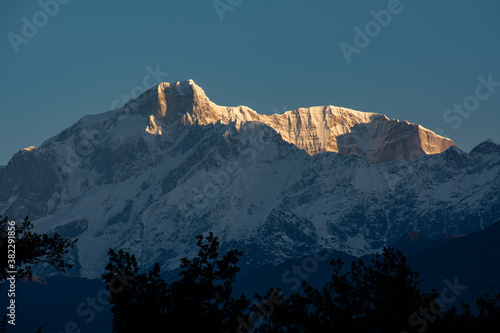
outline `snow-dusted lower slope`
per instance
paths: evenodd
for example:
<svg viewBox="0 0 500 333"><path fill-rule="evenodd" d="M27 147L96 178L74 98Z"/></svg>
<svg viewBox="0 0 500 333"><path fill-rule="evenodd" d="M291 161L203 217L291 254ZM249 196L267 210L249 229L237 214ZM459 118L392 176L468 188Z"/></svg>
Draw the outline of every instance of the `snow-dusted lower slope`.
<svg viewBox="0 0 500 333"><path fill-rule="evenodd" d="M73 252L79 275L97 278L104 269L108 248L123 249L136 254L145 269L158 260L166 270L177 268L180 257L194 255L195 235L211 231L219 236L225 249L236 247L246 252L243 265L258 265L281 262L329 247L359 255L379 250L385 243L393 243L408 231L417 230L429 236L442 233L465 234L486 227L500 217L500 146L490 141L484 142L468 154L453 146L441 153L415 157L422 152L437 153L452 142L416 125L389 120L383 116L330 107L294 110L281 115L263 116L245 107L221 107L210 102L201 89L191 81L174 84L165 83L148 91L122 108L98 115L85 117L38 148L19 151L0 172L0 212L14 219L30 215L39 231L59 233L67 237L79 237L78 248ZM413 148L409 144L420 138Z"/></svg>

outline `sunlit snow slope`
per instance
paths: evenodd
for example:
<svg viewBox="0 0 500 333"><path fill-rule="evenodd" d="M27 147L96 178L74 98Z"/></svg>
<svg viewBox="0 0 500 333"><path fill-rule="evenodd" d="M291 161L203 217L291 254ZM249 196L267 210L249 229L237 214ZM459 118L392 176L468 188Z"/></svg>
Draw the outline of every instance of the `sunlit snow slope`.
<svg viewBox="0 0 500 333"><path fill-rule="evenodd" d="M372 253L388 243L393 243L409 231L417 230L428 236L444 233L465 234L484 228L500 218L500 145L487 140L469 153L463 152L448 139L439 136L417 125L389 119L382 115L355 111L331 106L300 109L277 115L260 115L246 107L226 107L215 105L193 81L160 84L120 108L101 114L87 116L35 149L20 150L5 166L0 166L0 213L16 219L29 215L37 230L80 239L72 255L76 265L75 274L96 278L104 271L108 248L123 249L136 254L142 267L148 268L157 260L165 270L177 268L181 257L194 255L195 236L212 230L221 239L223 249L236 248L244 251L243 268L281 262L329 247L355 255Z"/></svg>
<svg viewBox="0 0 500 333"><path fill-rule="evenodd" d="M408 161L426 154L435 154L443 152L453 144L452 140L438 135L419 125L410 123L406 121L392 120L381 114L362 112L335 106L328 106L301 108L278 115L260 115L249 108L243 106L237 107L224 107L216 105L207 98L203 90L191 80L174 84L163 83L158 86L158 109L155 114L151 116L148 128L148 133L161 134L161 128L156 125L155 120L160 119L165 120L168 124L174 118L182 117L183 124L195 124L206 125L220 122L226 125L235 121L238 127L242 122L253 121L259 121L273 128L285 141L293 144L311 155L326 152L335 152L347 155L356 154L371 162L377 163L395 160L403 160ZM188 102L192 97L195 102L193 107L187 106L180 110L168 111L169 105L179 105L179 94L184 97L189 95Z"/></svg>

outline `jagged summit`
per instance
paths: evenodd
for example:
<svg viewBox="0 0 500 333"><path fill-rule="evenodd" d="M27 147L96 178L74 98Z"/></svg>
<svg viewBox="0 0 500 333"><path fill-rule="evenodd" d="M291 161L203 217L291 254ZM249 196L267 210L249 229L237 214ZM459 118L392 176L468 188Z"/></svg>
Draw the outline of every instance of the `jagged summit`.
<svg viewBox="0 0 500 333"><path fill-rule="evenodd" d="M207 125L219 122L226 124L233 122L241 123L247 121L259 121L258 114L249 108L241 106L236 108L219 106L209 100L202 88L195 84L193 80L189 80L173 83L164 82L157 86L156 104L154 110L149 116L149 121L146 131L152 134L162 134L162 125L179 122L183 125ZM151 107L148 111L153 111ZM150 101L148 105L152 106Z"/></svg>
<svg viewBox="0 0 500 333"><path fill-rule="evenodd" d="M246 106L220 106L210 101L203 89L192 80L171 83L164 82L148 90L138 97L125 104L122 108L96 115L85 116L79 122L48 141L59 141L70 135L74 135L77 131L83 131L79 136L90 142L99 139L93 135L103 130L111 141L116 140L119 144L125 137L148 135L162 135L171 130L173 136L180 135L187 126L204 126L219 123L225 125L233 123L238 131L244 123L258 122L271 128L278 133L283 140L312 155L328 152L333 152L345 155L357 155L371 163L382 163L397 160L409 161L424 155L441 153L454 145L452 140L438 135L420 125L389 118L382 114L358 111L346 108L329 105L295 109L279 114L266 115L260 114Z"/></svg>
<svg viewBox="0 0 500 333"><path fill-rule="evenodd" d="M202 90L191 81L176 83L164 83L149 90L123 107L100 114L87 116L33 150L23 150L14 155L6 166L0 166L0 215L22 220L28 213L37 231L79 239L77 246L68 254L75 269L71 274L95 278L101 276L106 265L108 248L121 249L135 254L143 270L158 262L168 271L177 269L180 258L194 256L194 236L211 231L220 238L225 251L236 247L245 253L243 269L281 263L290 258L297 258L329 248L359 256L380 251L382 246L394 243L408 232L418 230L428 238L441 234L466 234L483 228L498 220L500 212L500 145L485 142L468 154L453 146L444 153L404 162L378 163L395 159L411 159L420 154L439 152L452 142L418 125L390 119L381 114L361 112L334 106L302 108L275 115L260 115L246 107L219 106L211 102ZM346 157L329 151L359 155L364 157Z"/></svg>
<svg viewBox="0 0 500 333"><path fill-rule="evenodd" d="M481 143L472 149L471 154L480 154L499 153L500 151L500 144L496 143L492 140L491 139L487 139L487 140Z"/></svg>
<svg viewBox="0 0 500 333"><path fill-rule="evenodd" d="M284 140L294 144L312 155L324 152L335 152L347 155L356 154L373 163L380 163L395 160L403 160L408 161L426 154L440 153L454 144L451 140L437 135L431 131L420 126L406 121L392 120L381 114L356 111L349 109L330 105L320 107L302 108L286 112L282 115L262 116L262 121L275 129L280 133Z"/></svg>
<svg viewBox="0 0 500 333"><path fill-rule="evenodd" d="M440 136L417 124L391 119L381 114L357 111L331 105L296 109L279 114L268 115L260 114L245 106L231 107L215 105L206 95L203 89L192 80L173 83L163 82L148 92L148 98L155 88L157 94L146 102L138 102L142 106L141 113L149 117L146 131L151 134L163 134L163 126L178 122L184 125L207 125L219 122L223 124L235 122L238 129L243 122L254 121L262 122L277 131L284 140L313 155L325 152L334 152L346 155L357 154L372 163L379 163L400 160L408 161L427 154L441 153L454 144L450 139Z"/></svg>

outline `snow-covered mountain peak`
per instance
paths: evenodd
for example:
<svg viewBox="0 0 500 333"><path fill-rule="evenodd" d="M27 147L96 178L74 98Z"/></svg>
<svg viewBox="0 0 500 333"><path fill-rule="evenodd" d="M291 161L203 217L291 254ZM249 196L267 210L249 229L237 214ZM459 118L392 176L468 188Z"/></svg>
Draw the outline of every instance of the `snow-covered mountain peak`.
<svg viewBox="0 0 500 333"><path fill-rule="evenodd" d="M184 125L209 125L217 123L226 124L235 122L238 129L244 122L257 121L268 125L281 135L282 139L313 155L325 152L336 152L346 155L357 154L372 163L381 163L396 160L408 161L427 154L441 153L454 144L450 139L442 137L423 127L409 122L390 119L382 114L358 111L346 108L329 105L295 109L280 114L264 115L244 106L232 107L215 105L206 95L203 89L191 80L173 83L163 82L157 86L154 102L150 102L147 114L149 118L146 132L161 135L164 127L177 123ZM137 103L141 105L149 103Z"/></svg>
<svg viewBox="0 0 500 333"><path fill-rule="evenodd" d="M497 144L490 138L488 138L485 142L485 143L499 145Z"/></svg>
<svg viewBox="0 0 500 333"><path fill-rule="evenodd" d="M218 117L216 110L216 105L209 100L202 88L195 84L193 80L187 80L173 83L165 82L161 83L155 88L149 90L138 98L139 100L144 97L145 101L138 101L137 103L140 107L139 113L149 117L146 131L152 134L157 134L162 135L162 126L170 126L179 122L185 125L190 122L193 124L197 123L205 125L211 122L202 120L206 118L210 119ZM199 121L192 121L195 119Z"/></svg>
<svg viewBox="0 0 500 333"><path fill-rule="evenodd" d="M242 122L253 121L259 121L258 113L245 106L231 107L219 106L212 102L206 95L203 89L196 84L193 80L188 80L174 83L163 82L157 86L156 107L153 113L149 114L149 121L146 131L152 134L161 134L163 126L179 122L183 125L208 125L217 123L228 124L236 121L238 129Z"/></svg>
<svg viewBox="0 0 500 333"><path fill-rule="evenodd" d="M500 144L496 143L492 140L491 139L487 139L487 140L481 143L472 149L471 154L485 154L496 153L500 153Z"/></svg>
<svg viewBox="0 0 500 333"><path fill-rule="evenodd" d="M297 146L311 155L326 152L335 152L347 155L355 154L362 157L372 163L380 163L395 160L403 160L408 161L423 155L440 153L453 145L452 140L437 135L431 131L413 123L391 119L382 114L358 111L346 108L329 105L319 107L301 108L286 112L280 115L260 116L261 120L279 132L284 140Z"/></svg>
<svg viewBox="0 0 500 333"><path fill-rule="evenodd" d="M310 155L320 154L326 152L334 152L346 155L357 155L372 163L382 163L397 160L409 161L424 155L441 153L455 144L450 139L440 136L425 128L416 124L389 118L382 114L370 112L363 112L331 105L300 108L279 114L266 115L260 114L246 106L220 106L212 102L206 95L203 89L192 80L171 83L164 82L148 90L136 99L130 101L121 108L106 113L84 117L73 127L63 132L63 137L75 134L75 130L82 131L80 135L93 142L102 136L111 137L120 144L125 138L134 136L138 139L145 133L155 135L163 135L174 128L173 137L182 132L186 126L206 126L218 123L225 125L233 123L238 131L245 122L259 122L270 127L280 135L283 140L305 151Z"/></svg>
<svg viewBox="0 0 500 333"><path fill-rule="evenodd" d="M21 219L28 214L33 220L37 232L60 233L63 237L78 238L79 242L71 254L77 274L97 278L103 273L109 248L121 249L135 254L144 270L157 261L167 270L177 269L180 258L193 256L194 236L212 231L220 238L225 250L237 248L247 255L244 262L247 267L278 263L330 248L356 255L372 253L399 239L408 232L418 230L427 236L445 233L464 234L484 228L500 217L500 145L487 140L468 154L459 150L451 141L415 124L388 118L382 114L362 112L331 105L296 109L281 114L261 115L246 106L231 107L215 105L193 81L158 84L121 108L96 115L88 115L35 149L19 151L6 166L0 166L0 214L13 219Z"/></svg>

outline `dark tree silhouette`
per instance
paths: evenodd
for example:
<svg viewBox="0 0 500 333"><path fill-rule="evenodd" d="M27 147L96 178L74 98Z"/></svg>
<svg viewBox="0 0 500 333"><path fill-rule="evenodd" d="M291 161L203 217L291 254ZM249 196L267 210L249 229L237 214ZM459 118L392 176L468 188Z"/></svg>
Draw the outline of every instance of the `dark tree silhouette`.
<svg viewBox="0 0 500 333"><path fill-rule="evenodd" d="M330 281L321 289L316 289L303 281L303 292L294 294L287 299L280 295L280 290L270 289L266 295L255 295L256 303L249 308L249 302L244 295L237 299L232 298L232 284L239 269L236 265L242 252L234 250L219 259L217 238L211 234L207 237L198 236L199 255L191 260L182 258L180 277L178 281L168 284L161 277L158 263L146 274L137 275L138 269L135 257L125 252L110 250L110 262L106 268L109 272L103 276L111 293L114 331L119 333L126 332L267 332L308 333L315 332L492 332L500 326L500 296L493 291L477 300L479 314L474 316L468 304L463 303L460 313L455 307L444 313L435 299L439 296L435 291L423 292L419 290L419 273L410 269L402 253L391 248L384 248L383 253L367 264L361 260L353 262L347 272L342 273L343 263L340 259L332 260L333 273ZM123 282L123 276L136 276L129 282Z"/></svg>
<svg viewBox="0 0 500 333"><path fill-rule="evenodd" d="M319 290L303 282L304 292L292 295L281 305L277 306L269 324L263 326L256 332L327 332L331 331L340 332L399 332L408 326L408 316L421 307L425 307L438 295L434 292L422 293L417 287L420 282L419 273L411 270L401 252L385 247L382 255L377 255L371 265L367 265L361 260L352 263L349 272L341 274L341 270L344 264L340 259L332 260L331 264L334 270L331 280L323 289Z"/></svg>
<svg viewBox="0 0 500 333"><path fill-rule="evenodd" d="M219 245L217 238L211 232L208 237L197 236L198 256L191 260L184 257L181 261L180 279L168 285L160 276L160 267L158 263L146 274L137 275L138 269L136 260L134 256L122 251L117 252L110 250L110 261L106 268L108 272L103 277L111 293L111 298L113 318L113 329L117 333L146 331L151 332L163 331L176 332L219 332L234 331L238 325L237 318L242 316L244 310L248 308L249 302L243 295L237 299L232 298L232 284L239 267L236 265L242 252L236 250L230 251L220 258L218 253ZM113 292L112 282L120 275L136 275L121 292Z"/></svg>
<svg viewBox="0 0 500 333"><path fill-rule="evenodd" d="M16 225L6 217L4 219L0 214L0 251L3 257L0 261L0 281L4 281L11 276L14 275L16 280L23 278L31 279L32 275L32 265L40 263L47 263L61 273L73 266L63 260L63 258L78 240L71 241L63 238L57 233L52 236L45 234L39 234L32 232L33 226L27 215L21 225ZM0 324L0 333L7 331L7 317L4 315ZM8 271L17 271L17 274L10 274ZM41 326L38 332L41 332Z"/></svg>
<svg viewBox="0 0 500 333"><path fill-rule="evenodd" d="M500 293L496 291L496 285L492 285L489 294L483 294L483 296L477 299L476 303L480 314L476 317L469 320L473 323L470 324L471 331L478 332L486 332L492 329L498 330L500 327Z"/></svg>
<svg viewBox="0 0 500 333"><path fill-rule="evenodd" d="M40 263L48 263L58 271L63 272L67 269L72 268L72 265L63 260L64 255L68 253L69 250L78 240L71 241L63 238L57 233L52 236L45 234L39 234L32 232L33 225L27 215L23 222L20 226L13 227L9 222L8 217L3 218L0 222L0 246L1 252L5 255L0 262L0 280L5 280L9 275L7 271L17 271L16 279L26 277L30 278L32 274L32 265ZM15 269L9 268L8 263L4 258L8 258L7 256L9 245L16 245L10 249L15 248ZM14 236L14 242L9 243L9 233Z"/></svg>

